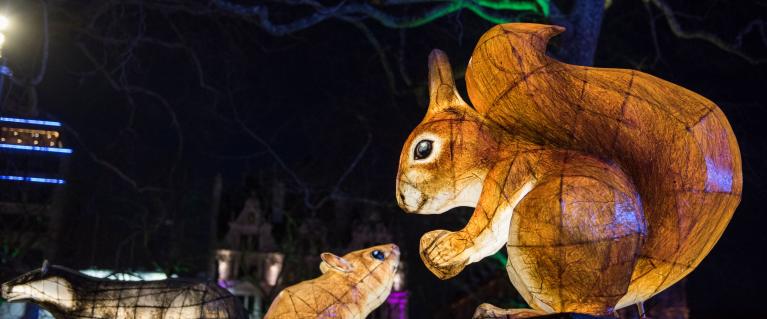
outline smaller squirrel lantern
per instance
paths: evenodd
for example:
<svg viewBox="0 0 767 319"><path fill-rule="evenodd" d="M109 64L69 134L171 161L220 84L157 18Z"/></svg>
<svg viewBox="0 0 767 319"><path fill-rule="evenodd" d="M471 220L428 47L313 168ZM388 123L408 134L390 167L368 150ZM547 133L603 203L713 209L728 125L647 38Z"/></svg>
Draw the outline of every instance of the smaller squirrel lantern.
<svg viewBox="0 0 767 319"><path fill-rule="evenodd" d="M320 269L322 273L320 277L302 282L286 288L280 292L270 307L264 318L269 319L309 319L320 318L363 319L385 301L390 294L399 263L400 253L399 248L393 244L386 244L355 251L340 257L330 253L321 253L321 260Z"/></svg>

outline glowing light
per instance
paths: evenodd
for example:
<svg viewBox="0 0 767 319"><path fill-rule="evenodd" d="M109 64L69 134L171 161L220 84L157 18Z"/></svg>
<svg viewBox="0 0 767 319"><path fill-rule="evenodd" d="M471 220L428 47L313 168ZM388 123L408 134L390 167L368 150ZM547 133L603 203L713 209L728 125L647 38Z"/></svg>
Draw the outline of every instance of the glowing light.
<svg viewBox="0 0 767 319"><path fill-rule="evenodd" d="M97 278L118 280L125 281L145 281L164 280L169 278L165 273L159 272L141 272L123 273L115 272L111 270L101 269L86 269L79 272L89 276ZM177 275L171 275L170 278L177 278Z"/></svg>
<svg viewBox="0 0 767 319"><path fill-rule="evenodd" d="M284 255L280 253L268 253L265 261L266 267L264 277L264 281L268 287L273 287L276 285L283 266Z"/></svg>
<svg viewBox="0 0 767 319"><path fill-rule="evenodd" d="M4 34L2 33L0 33L0 46L3 46L5 42L6 38Z"/></svg>
<svg viewBox="0 0 767 319"><path fill-rule="evenodd" d="M507 258L503 253L502 251L499 251L492 255L491 254L491 259L495 260L503 267L505 267L507 262Z"/></svg>
<svg viewBox="0 0 767 319"><path fill-rule="evenodd" d="M217 282L218 286L226 289L234 287L236 285L237 281L233 280L229 280L219 279Z"/></svg>
<svg viewBox="0 0 767 319"><path fill-rule="evenodd" d="M386 301L392 313L390 318L403 319L407 319L407 309L409 294L407 291L400 291L398 292L391 292L389 296Z"/></svg>
<svg viewBox="0 0 767 319"><path fill-rule="evenodd" d="M65 181L61 179L46 178L38 177L27 177L7 175L0 175L0 180L15 181L22 181L39 183L56 184L65 184Z"/></svg>
<svg viewBox="0 0 767 319"><path fill-rule="evenodd" d="M35 151L48 152L58 153L71 154L73 149L65 148L48 147L36 146L24 145L4 144L0 144L0 148L16 149L21 150Z"/></svg>
<svg viewBox="0 0 767 319"><path fill-rule="evenodd" d="M731 168L719 166L717 161L715 161L710 157L706 157L705 160L707 171L706 191L730 192L732 190L733 178Z"/></svg>
<svg viewBox="0 0 767 319"><path fill-rule="evenodd" d="M0 16L0 31L4 31L8 29L10 25L10 21L8 17L1 15Z"/></svg>
<svg viewBox="0 0 767 319"><path fill-rule="evenodd" d="M223 282L225 283L229 282L233 280L237 277L237 272L239 268L239 262L241 257L241 253L237 251L225 249L221 249L216 252L218 267L218 277L219 283Z"/></svg>
<svg viewBox="0 0 767 319"><path fill-rule="evenodd" d="M31 182L44 183L63 184L65 183L65 181L61 179L42 178L36 177L28 177L25 179Z"/></svg>
<svg viewBox="0 0 767 319"><path fill-rule="evenodd" d="M406 272L405 270L406 266L404 262L400 262L400 263L397 268L396 272L393 279L393 283L392 287L393 291L401 291L405 290L406 286Z"/></svg>
<svg viewBox="0 0 767 319"><path fill-rule="evenodd" d="M60 127L62 123L54 121L39 120L31 119L27 119L8 117L0 117L0 121L4 122L8 122L28 124L42 125L49 126L53 126Z"/></svg>

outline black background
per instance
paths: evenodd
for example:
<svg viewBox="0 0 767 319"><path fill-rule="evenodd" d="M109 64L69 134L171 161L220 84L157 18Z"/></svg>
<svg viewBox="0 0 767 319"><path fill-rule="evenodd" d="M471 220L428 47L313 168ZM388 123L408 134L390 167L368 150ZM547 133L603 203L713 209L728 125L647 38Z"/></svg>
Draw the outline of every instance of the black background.
<svg viewBox="0 0 767 319"><path fill-rule="evenodd" d="M434 228L456 229L467 216L465 211L436 216L407 215L395 208L394 183L400 149L410 130L420 121L426 107L426 58L433 47L446 51L459 78L480 35L493 25L466 10L449 15L419 28L389 29L371 20L361 20L377 40L393 73L394 91L381 63L379 53L360 29L345 21L329 20L292 34L276 37L265 32L253 21L215 12L191 14L155 5L164 2L140 1L97 19L92 29L87 25L104 4L99 1L53 1L50 5L50 54L45 79L37 88L40 114L66 123L68 142L75 150L68 178L67 231L58 264L127 268L152 267L152 261L192 254L206 255L207 238L194 235L204 230L211 182L216 174L222 174L228 206L235 207L252 180L285 179L292 190L301 189L288 172L242 126L266 140L283 162L311 191L310 202L330 192L370 137L370 143L357 165L339 187L339 194L379 204L409 262L412 313L423 318L457 296L470 294L473 288L460 285L466 278L440 282L424 269L416 253L419 235ZM741 204L720 241L686 281L691 318L767 315L763 306L767 236L765 229L765 181L767 63L753 64L706 41L676 37L657 8L648 12L640 0L617 0L605 11L594 66L636 68L691 89L716 102L728 117L740 144L743 159L744 191ZM738 50L756 58L767 59L766 27L767 5L764 1L668 1L686 30L705 32L733 44L741 30L755 23ZM18 74L31 74L38 66L40 46L40 5L30 2L11 2L15 27L8 34L6 57ZM145 250L131 240L136 216L170 227L191 221L183 234L157 232ZM168 105L148 94L134 94L132 106L125 93L111 86L104 74L112 76L121 88L135 86L155 91ZM132 44L104 39L135 39L141 31L144 37L183 43L187 48L171 48L145 41ZM272 18L289 21L304 14L287 6L272 9ZM135 187L94 159L110 162L139 186ZM297 220L309 215L299 195L293 205ZM144 30L140 29L136 3L145 3ZM168 240L182 243L168 252L159 243ZM170 194L140 188L155 186L172 189ZM171 212L161 220L154 220L159 209ZM99 64L89 60L82 47L90 51ZM534 16L523 16L521 20L539 20ZM183 39L169 27L171 21ZM655 21L656 33L651 32L651 21ZM457 79L465 97L462 78ZM202 73L206 87L199 85ZM406 71L409 84L399 69Z"/></svg>

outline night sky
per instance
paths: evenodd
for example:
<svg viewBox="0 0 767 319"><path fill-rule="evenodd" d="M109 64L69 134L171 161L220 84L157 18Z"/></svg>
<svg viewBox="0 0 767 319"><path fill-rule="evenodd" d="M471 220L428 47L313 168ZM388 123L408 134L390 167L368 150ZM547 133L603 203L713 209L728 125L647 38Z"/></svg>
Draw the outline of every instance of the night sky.
<svg viewBox="0 0 767 319"><path fill-rule="evenodd" d="M424 268L417 254L419 236L430 229L458 229L469 216L464 209L438 216L407 215L397 207L394 195L395 178L402 142L423 116L427 102L427 54L436 47L449 55L462 95L466 97L462 75L477 39L494 24L465 9L416 28L388 28L369 18L350 22L333 18L293 33L277 36L264 31L256 19L226 12L202 1L49 1L50 47L44 80L36 88L38 114L27 115L63 121L66 143L75 150L66 175L68 181L64 230L55 263L77 267L99 266L120 269L161 268L198 273L207 269L206 259L210 251L210 195L215 176L221 174L224 188L218 227L219 234L250 191L267 192L275 179L285 182L290 194L286 207L295 221L333 216L333 205L314 206L330 195L374 208L391 229L408 262L413 313L425 317L444 303L471 292L472 265L458 278L441 282ZM594 66L638 69L693 90L718 104L727 116L740 144L743 161L744 189L742 201L725 233L708 256L687 279L687 296L692 318L716 318L726 314L755 317L767 315L762 301L767 281L763 265L767 259L767 218L762 211L767 197L767 124L767 1L667 1L685 30L710 34L738 52L728 52L707 41L677 37L659 10L638 0L616 0L605 10L594 61ZM8 1L15 28L8 32L5 52L9 65L21 76L32 76L40 66L42 19L40 5L34 1ZM305 7L299 9L268 1L274 21L289 22L313 12ZM404 6L390 11L400 16L423 12L424 6ZM523 21L546 22L546 18L529 13L516 16ZM10 91L22 103L29 103L22 87ZM36 267L41 256L29 254L22 264ZM486 267L498 261L483 260ZM561 43L553 39L553 51ZM260 3L241 0L243 5Z"/></svg>

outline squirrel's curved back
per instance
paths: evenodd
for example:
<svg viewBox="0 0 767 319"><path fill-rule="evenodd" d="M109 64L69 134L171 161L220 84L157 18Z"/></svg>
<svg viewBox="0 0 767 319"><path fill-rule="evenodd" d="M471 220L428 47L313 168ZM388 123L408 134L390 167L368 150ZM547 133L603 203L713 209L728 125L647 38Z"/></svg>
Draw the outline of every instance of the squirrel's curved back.
<svg viewBox="0 0 767 319"><path fill-rule="evenodd" d="M562 63L545 55L548 38L565 30L561 27L536 24L515 23L496 26L483 35L474 51L466 72L467 89L472 104L485 119L502 127L508 132L537 144L558 148L578 150L617 164L631 177L639 193L644 210L648 233L631 284L654 288L654 294L677 281L694 268L710 250L721 235L739 202L742 188L741 158L735 137L725 115L714 103L693 92L669 82L635 70L584 67Z"/></svg>

